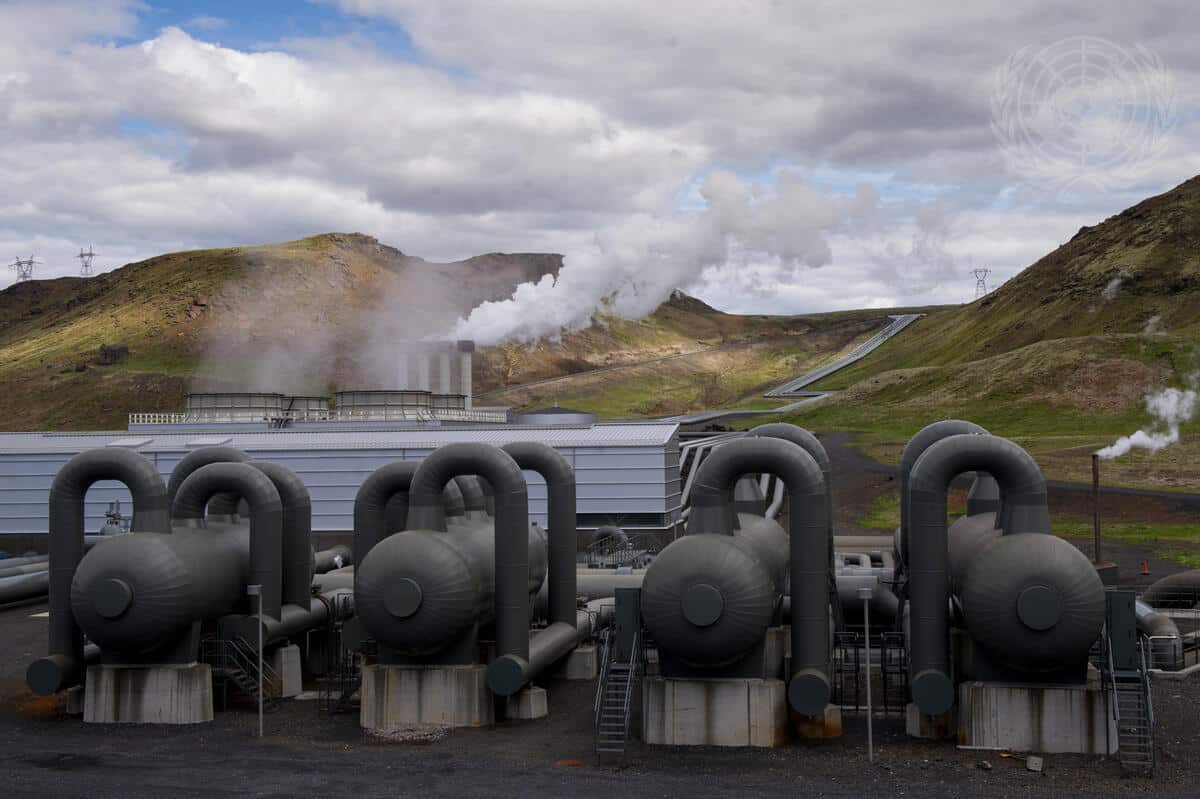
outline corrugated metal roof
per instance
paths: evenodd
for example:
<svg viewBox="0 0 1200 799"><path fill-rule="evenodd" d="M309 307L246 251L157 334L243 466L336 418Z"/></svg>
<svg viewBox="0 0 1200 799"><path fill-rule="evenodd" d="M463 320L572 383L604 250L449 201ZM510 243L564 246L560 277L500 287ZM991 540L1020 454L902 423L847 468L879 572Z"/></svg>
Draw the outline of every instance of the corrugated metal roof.
<svg viewBox="0 0 1200 799"><path fill-rule="evenodd" d="M584 427L538 427L513 425L504 427L408 428L392 430L260 430L226 433L232 445L244 449L262 451L351 449L428 449L454 442L480 442L498 446L517 441L540 441L556 447L660 446L669 442L676 433L678 424L656 422L643 422L600 424ZM0 433L0 454L80 451L130 440L127 433L117 432L83 433ZM195 447L196 430L145 436L151 440L137 448L142 452L169 451L184 451Z"/></svg>

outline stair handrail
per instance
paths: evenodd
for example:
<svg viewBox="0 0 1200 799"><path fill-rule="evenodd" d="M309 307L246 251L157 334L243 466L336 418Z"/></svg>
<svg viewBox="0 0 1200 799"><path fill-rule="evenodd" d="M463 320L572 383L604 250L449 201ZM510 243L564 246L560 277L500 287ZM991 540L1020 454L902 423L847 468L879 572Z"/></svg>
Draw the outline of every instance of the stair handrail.
<svg viewBox="0 0 1200 799"><path fill-rule="evenodd" d="M594 726L598 727L600 720L602 701L608 677L611 657L611 643L613 636L610 630L606 629L602 632L603 644L600 667L597 682L597 686L594 704Z"/></svg>
<svg viewBox="0 0 1200 799"><path fill-rule="evenodd" d="M641 643L642 633L640 629L635 634L632 644L628 676L624 700L623 713L623 720L624 740L628 740L632 697L641 663Z"/></svg>

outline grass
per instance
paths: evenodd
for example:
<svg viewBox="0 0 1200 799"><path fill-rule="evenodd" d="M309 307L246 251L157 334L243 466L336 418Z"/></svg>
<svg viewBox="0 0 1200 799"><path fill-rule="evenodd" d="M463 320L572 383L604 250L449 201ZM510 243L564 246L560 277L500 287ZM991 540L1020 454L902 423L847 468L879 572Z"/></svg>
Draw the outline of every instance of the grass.
<svg viewBox="0 0 1200 799"><path fill-rule="evenodd" d="M1156 557L1171 560L1189 568L1200 568L1200 524L1161 524L1111 523L1102 525L1102 536L1107 539L1149 546L1153 548L1153 553ZM1071 537L1089 537L1093 535L1091 522L1059 520L1054 522L1053 530L1056 535Z"/></svg>

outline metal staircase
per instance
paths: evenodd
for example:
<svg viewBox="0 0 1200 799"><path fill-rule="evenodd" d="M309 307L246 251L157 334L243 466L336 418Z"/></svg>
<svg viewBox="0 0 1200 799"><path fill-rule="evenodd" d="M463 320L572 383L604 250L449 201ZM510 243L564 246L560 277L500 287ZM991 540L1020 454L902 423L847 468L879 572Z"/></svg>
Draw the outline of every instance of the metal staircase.
<svg viewBox="0 0 1200 799"><path fill-rule="evenodd" d="M258 652L254 646L240 637L230 639L210 638L202 640L201 660L211 666L215 685L221 691L223 708L228 706L228 690L231 685L243 696L258 700ZM263 702L265 710L273 710L278 706L282 689L282 684L279 676L269 663L263 660Z"/></svg>
<svg viewBox="0 0 1200 799"><path fill-rule="evenodd" d="M1152 699L1145 653L1146 647L1139 641L1136 669L1117 669L1112 667L1111 649L1109 649L1107 682L1117 734L1117 755L1123 769L1129 772L1151 774L1154 768L1154 721Z"/></svg>
<svg viewBox="0 0 1200 799"><path fill-rule="evenodd" d="M595 751L602 756L624 754L628 739L634 691L644 663L643 635L640 631L635 634L628 661L624 662L617 654L615 635L611 633L605 636L601 672L597 681L597 691L594 709L594 721Z"/></svg>

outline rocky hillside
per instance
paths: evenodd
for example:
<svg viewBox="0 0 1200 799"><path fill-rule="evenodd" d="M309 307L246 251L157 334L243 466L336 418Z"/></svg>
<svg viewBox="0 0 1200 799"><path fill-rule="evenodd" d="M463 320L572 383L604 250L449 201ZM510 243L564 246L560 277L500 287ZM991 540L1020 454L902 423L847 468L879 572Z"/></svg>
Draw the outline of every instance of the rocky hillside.
<svg viewBox="0 0 1200 799"><path fill-rule="evenodd" d="M0 422L5 430L122 428L130 411L177 410L189 386L215 385L246 389L324 391L344 381L367 383L381 360L389 360L395 338L434 332L481 301L506 297L518 283L558 272L562 257L551 254L489 254L454 263L433 263L405 254L365 235L334 233L276 245L182 252L158 256L90 279L64 278L17 283L0 292Z"/></svg>

